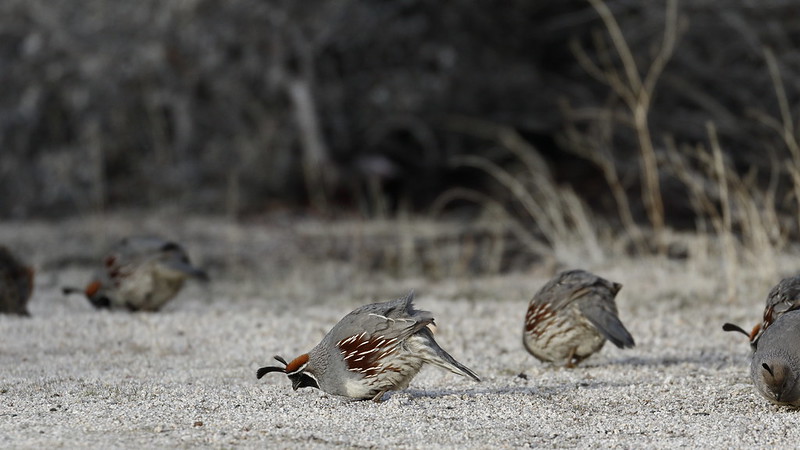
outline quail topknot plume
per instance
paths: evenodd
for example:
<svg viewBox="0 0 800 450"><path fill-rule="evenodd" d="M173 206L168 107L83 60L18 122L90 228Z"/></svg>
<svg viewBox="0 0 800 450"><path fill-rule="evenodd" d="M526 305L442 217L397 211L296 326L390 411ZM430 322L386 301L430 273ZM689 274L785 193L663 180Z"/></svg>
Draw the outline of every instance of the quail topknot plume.
<svg viewBox="0 0 800 450"><path fill-rule="evenodd" d="M754 348L751 363L751 377L758 392L772 403L779 405L800 406L800 383L798 379L800 375L800 311L795 310L782 313L763 331Z"/></svg>
<svg viewBox="0 0 800 450"><path fill-rule="evenodd" d="M735 331L740 332L748 336L750 340L751 346L755 347L756 343L764 332L782 315L786 313L800 308L800 274L782 279L779 283L772 288L768 294L761 322L755 325L749 333L737 325L726 322L723 326L723 331Z"/></svg>
<svg viewBox="0 0 800 450"><path fill-rule="evenodd" d="M371 399L378 402L387 391L404 389L425 363L433 364L457 374L481 381L474 372L457 361L437 344L429 327L434 321L432 314L427 311L415 310L413 303L414 295L413 291L406 296L392 301L362 306L343 317L313 349L288 363L280 356L275 357L284 367L271 366L258 369L257 374L258 379L271 372L285 373L292 382L293 389L304 387L314 387L330 394L357 399Z"/></svg>
<svg viewBox="0 0 800 450"><path fill-rule="evenodd" d="M533 297L527 310L523 332L523 342L526 349L539 360L573 367L602 348L607 339L620 348L629 348L635 345L634 339L619 319L614 299L622 285L602 278L582 270L563 271L545 284Z"/></svg>
<svg viewBox="0 0 800 450"><path fill-rule="evenodd" d="M183 248L176 243L152 236L127 237L117 243L103 259L103 266L88 285L83 289L68 287L63 288L64 294L83 293L95 308L112 308L127 309L131 311L157 311L178 293L187 279L192 278L207 281L208 277L205 272L193 266Z"/></svg>
<svg viewBox="0 0 800 450"><path fill-rule="evenodd" d="M8 248L0 245L0 313L14 314L28 316L27 304L33 289L33 282L34 274L33 269L21 263L11 252Z"/></svg>

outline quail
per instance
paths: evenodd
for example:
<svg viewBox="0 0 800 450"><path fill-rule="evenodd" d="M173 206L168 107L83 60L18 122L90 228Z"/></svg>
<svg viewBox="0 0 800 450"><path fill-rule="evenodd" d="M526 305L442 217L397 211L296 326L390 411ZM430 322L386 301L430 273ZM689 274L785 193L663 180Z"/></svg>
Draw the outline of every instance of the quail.
<svg viewBox="0 0 800 450"><path fill-rule="evenodd" d="M33 282L34 274L33 269L22 264L11 252L8 248L0 245L0 313L14 314L27 316L29 314L27 310L27 304L33 289Z"/></svg>
<svg viewBox="0 0 800 450"><path fill-rule="evenodd" d="M754 346L751 363L751 377L755 386L759 393L772 403L780 405L800 406L800 383L798 379L800 375L800 311L789 311L781 314L764 330Z"/></svg>
<svg viewBox="0 0 800 450"><path fill-rule="evenodd" d="M84 289L68 287L63 288L64 294L83 293L92 305L99 308L126 309L132 311L157 311L178 293L188 278L194 278L204 281L208 280L208 274L192 265L184 249L176 243L152 236L127 237L117 243L103 259L103 266Z"/></svg>
<svg viewBox="0 0 800 450"><path fill-rule="evenodd" d="M768 294L764 311L761 323L756 324L749 333L738 326L734 324L727 323L723 325L723 330L740 332L748 336L753 347L755 344L768 327L772 325L779 317L787 312L800 308L800 274L782 279L779 283L772 288Z"/></svg>
<svg viewBox="0 0 800 450"><path fill-rule="evenodd" d="M371 399L378 403L387 391L405 389L426 362L458 374L480 381L474 372L457 361L437 344L429 327L435 323L431 312L414 309L414 294L412 290L407 296L388 302L365 305L344 316L311 351L296 358L288 363L280 356L275 357L284 367L271 366L258 369L257 379L271 372L285 373L291 381L294 390L304 387L313 387L330 394L357 399Z"/></svg>
<svg viewBox="0 0 800 450"><path fill-rule="evenodd" d="M571 368L602 348L607 339L621 349L635 346L634 340L619 318L614 298L623 285L602 278L583 270L571 270L562 272L546 283L534 296L530 302L526 313L523 334L523 343L526 349L540 361L561 364Z"/></svg>

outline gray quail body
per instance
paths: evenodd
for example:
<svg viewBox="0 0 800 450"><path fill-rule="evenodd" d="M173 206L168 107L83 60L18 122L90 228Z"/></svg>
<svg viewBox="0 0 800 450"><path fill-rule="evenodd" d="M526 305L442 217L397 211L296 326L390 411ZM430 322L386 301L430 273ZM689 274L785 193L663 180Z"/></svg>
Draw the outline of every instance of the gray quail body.
<svg viewBox="0 0 800 450"><path fill-rule="evenodd" d="M755 346L751 362L751 377L758 392L772 403L779 405L800 406L800 383L798 379L800 375L800 311L787 311L779 315L762 333Z"/></svg>
<svg viewBox="0 0 800 450"><path fill-rule="evenodd" d="M531 300L526 314L523 332L523 343L526 349L539 360L573 367L602 348L607 339L621 349L635 346L634 340L619 318L614 298L622 286L582 270L571 270L560 273L544 285Z"/></svg>
<svg viewBox="0 0 800 450"><path fill-rule="evenodd" d="M28 316L27 304L33 289L33 282L34 274L33 269L23 264L5 246L0 246L0 313L23 315Z"/></svg>
<svg viewBox="0 0 800 450"><path fill-rule="evenodd" d="M269 372L281 372L288 375L295 390L302 387L314 387L330 394L357 399L372 399L378 402L387 391L405 389L424 364L430 363L457 374L480 380L474 372L457 361L437 344L429 327L434 321L431 312L416 310L413 305L413 291L406 296L389 302L369 304L353 311L340 320L312 350L288 363L281 357L275 356L285 367L263 367L256 372L259 379Z"/></svg>
<svg viewBox="0 0 800 450"><path fill-rule="evenodd" d="M176 243L152 236L142 236L125 238L115 245L103 259L103 267L95 275L85 289L64 288L64 293L83 293L94 307L99 308L126 309L132 311L156 311L178 294L187 279L192 278L208 280L206 273L192 265L184 249Z"/></svg>

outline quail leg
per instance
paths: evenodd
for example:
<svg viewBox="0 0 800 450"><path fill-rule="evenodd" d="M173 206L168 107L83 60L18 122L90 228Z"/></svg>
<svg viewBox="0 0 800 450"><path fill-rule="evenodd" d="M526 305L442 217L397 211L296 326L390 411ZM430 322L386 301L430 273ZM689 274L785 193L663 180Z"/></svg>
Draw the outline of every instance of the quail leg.
<svg viewBox="0 0 800 450"><path fill-rule="evenodd" d="M588 357L590 355L585 355L580 357L576 356L573 357L574 362L572 366L573 368L575 367Z"/></svg>
<svg viewBox="0 0 800 450"><path fill-rule="evenodd" d="M565 367L570 369L575 367L582 359L575 357L575 354L577 350L577 347L574 347L569 353Z"/></svg>
<svg viewBox="0 0 800 450"><path fill-rule="evenodd" d="M380 403L382 400L383 395L389 390L385 389L383 390L382 390L372 398L372 401L376 403Z"/></svg>

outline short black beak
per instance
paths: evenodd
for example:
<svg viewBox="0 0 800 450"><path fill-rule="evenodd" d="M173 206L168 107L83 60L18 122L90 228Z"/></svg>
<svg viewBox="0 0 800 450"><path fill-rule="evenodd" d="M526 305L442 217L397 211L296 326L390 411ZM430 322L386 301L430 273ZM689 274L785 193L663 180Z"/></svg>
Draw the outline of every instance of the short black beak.
<svg viewBox="0 0 800 450"><path fill-rule="evenodd" d="M302 381L300 377L293 377L292 382L292 387L294 391L298 390L301 386Z"/></svg>
<svg viewBox="0 0 800 450"><path fill-rule="evenodd" d="M289 376L292 381L292 386L294 390L305 387L310 387L319 389L319 386L315 378L305 373L296 373Z"/></svg>

